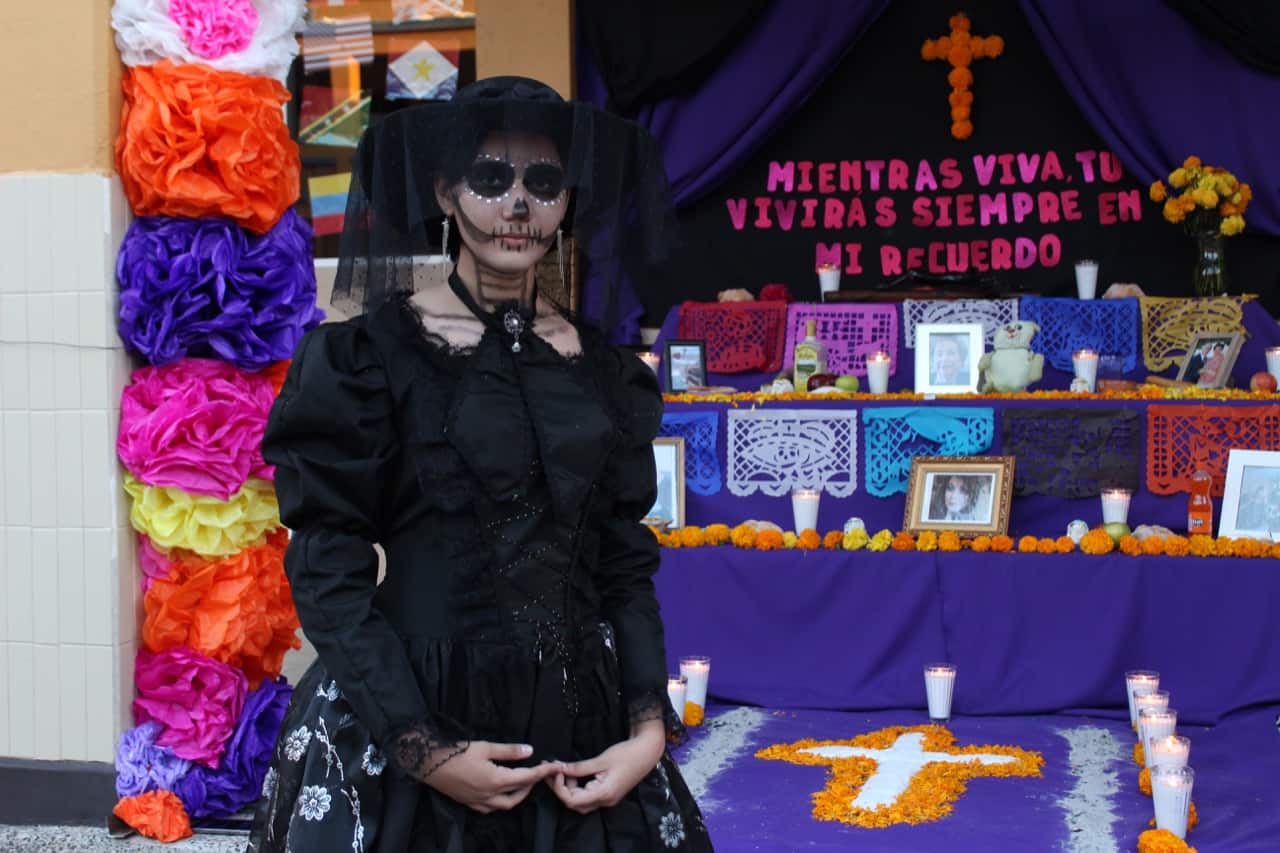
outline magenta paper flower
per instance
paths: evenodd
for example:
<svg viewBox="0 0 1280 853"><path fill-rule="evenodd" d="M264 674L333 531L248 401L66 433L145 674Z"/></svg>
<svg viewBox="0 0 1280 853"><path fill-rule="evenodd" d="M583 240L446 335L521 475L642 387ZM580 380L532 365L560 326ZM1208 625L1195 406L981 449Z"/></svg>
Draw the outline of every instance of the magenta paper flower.
<svg viewBox="0 0 1280 853"><path fill-rule="evenodd" d="M146 535L138 533L138 551L139 563L142 573L142 588L144 592L158 579L167 579L169 575L171 562L169 556L163 551L156 547Z"/></svg>
<svg viewBox="0 0 1280 853"><path fill-rule="evenodd" d="M156 654L141 649L136 659L135 680L138 695L132 704L135 723L139 725L154 719L165 727L155 742L158 746L167 747L177 756L216 770L243 708L248 688L246 675L230 666L180 647Z"/></svg>
<svg viewBox="0 0 1280 853"><path fill-rule="evenodd" d="M169 0L169 16L178 26L190 50L199 57L211 60L242 51L249 47L259 22L257 12L250 0Z"/></svg>
<svg viewBox="0 0 1280 853"><path fill-rule="evenodd" d="M272 480L275 470L262 459L261 446L266 420L276 395L268 377L247 373L217 360L188 358L171 365L138 369L123 392L117 450L121 462L138 480L150 486L173 487L194 495L205 495L228 501L250 477Z"/></svg>

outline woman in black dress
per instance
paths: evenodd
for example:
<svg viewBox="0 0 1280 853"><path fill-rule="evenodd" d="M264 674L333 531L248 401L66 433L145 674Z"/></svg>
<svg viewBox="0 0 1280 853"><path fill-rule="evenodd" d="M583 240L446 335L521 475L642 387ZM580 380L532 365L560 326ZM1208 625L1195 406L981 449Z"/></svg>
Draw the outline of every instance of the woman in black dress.
<svg viewBox="0 0 1280 853"><path fill-rule="evenodd" d="M651 578L659 563L655 538L639 521L656 498L652 444L663 408L652 371L539 294L533 268L570 227L605 300L594 309L606 323L626 262L652 255L669 243L672 222L663 174L652 141L634 125L562 99L545 85L520 78L494 78L465 87L452 102L396 112L365 134L353 179L334 300L362 312L356 320L319 327L302 341L268 425L263 453L274 465L283 521L294 531L285 564L302 624L319 657L296 687L256 814L250 851L707 851L712 849L699 812L664 746L680 727L668 701L662 626ZM420 261L441 247L458 261L446 284L418 284ZM374 542L386 552L383 581Z"/></svg>

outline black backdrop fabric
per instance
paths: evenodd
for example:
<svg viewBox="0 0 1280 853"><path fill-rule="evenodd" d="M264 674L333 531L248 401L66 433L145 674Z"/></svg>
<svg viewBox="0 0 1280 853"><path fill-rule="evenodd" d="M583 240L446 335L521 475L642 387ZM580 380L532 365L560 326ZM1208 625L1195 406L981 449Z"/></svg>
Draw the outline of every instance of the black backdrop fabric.
<svg viewBox="0 0 1280 853"><path fill-rule="evenodd" d="M996 243L1004 240L1012 253L1033 243L1036 259L1026 267L980 271L1006 289L1055 295L1074 295L1073 261L1090 257L1099 260L1099 293L1111 282L1137 282L1149 295L1190 295L1195 242L1178 226L1165 222L1141 183L1117 166L1055 75L1015 0L975 0L965 4L974 35L1002 35L1006 50L1000 58L974 61L973 136L962 142L950 136L948 64L921 60L921 41L947 34L955 0L896 0L807 102L730 180L680 211L682 246L669 262L636 285L650 325L658 325L670 307L686 299L711 301L726 288L745 288L757 294L766 283L785 283L799 300L819 298L815 266L839 245L844 289L863 289L897 277L913 251L927 273L930 257L945 264L949 246L955 260L978 244L988 266L995 261ZM1261 293L1274 314L1280 289L1280 239L1246 233L1225 240L1231 292ZM983 193L993 205L1002 192L1007 217L1014 217L1015 192L1032 201L1032 212L1020 223L939 224L940 205L972 204L976 220ZM876 190L870 176L877 162L901 161L908 170L907 189L888 189L886 169ZM840 163L861 162L861 190L840 186ZM826 227L823 221L829 201L842 213L840 227ZM831 192L818 186L821 163L830 163ZM805 162L815 163L808 192L800 187ZM901 269L881 261L886 246L901 257ZM932 224L923 225L913 206L926 205L932 213ZM784 174L791 163L791 191L769 177ZM919 171L924 160L938 183L936 191ZM1079 217L1063 220L1064 204ZM866 224L852 210L861 204ZM992 174L985 186L981 177L989 166ZM850 245L861 246L851 264ZM806 223L806 199L814 214ZM1055 156L1062 176L1048 163Z"/></svg>
<svg viewBox="0 0 1280 853"><path fill-rule="evenodd" d="M1166 4L1180 13L1203 34L1220 42L1242 61L1271 74L1280 74L1280 3L1275 0L1165 0Z"/></svg>

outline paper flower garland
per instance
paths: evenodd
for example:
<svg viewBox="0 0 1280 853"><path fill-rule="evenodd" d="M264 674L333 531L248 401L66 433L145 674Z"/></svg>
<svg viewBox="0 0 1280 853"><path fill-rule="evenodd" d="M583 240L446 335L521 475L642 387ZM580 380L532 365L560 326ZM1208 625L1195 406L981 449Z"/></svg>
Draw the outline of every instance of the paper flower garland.
<svg viewBox="0 0 1280 853"><path fill-rule="evenodd" d="M135 0L116 0L111 11L117 47L126 66L146 66L169 60L179 63L206 63L217 69L285 80L298 49L296 34L306 8L305 0ZM253 18L252 26L246 29L249 13Z"/></svg>
<svg viewBox="0 0 1280 853"><path fill-rule="evenodd" d="M116 752L115 767L117 772L116 789L118 797L129 797L157 789L173 790L177 781L191 769L191 763L177 756L170 750L156 745L156 738L164 729L162 724L153 720L142 724L124 733Z"/></svg>
<svg viewBox="0 0 1280 853"><path fill-rule="evenodd" d="M182 548L207 557L216 557L229 555L256 542L263 534L280 526L278 506L271 483L251 479L226 502L205 496L191 495L174 488L148 486L126 474L123 487L133 500L129 517L134 529L147 535L158 548Z"/></svg>
<svg viewBox="0 0 1280 853"><path fill-rule="evenodd" d="M193 555L171 564L169 577L154 582L144 596L145 619L142 634L146 649L155 652L183 646L244 671L251 687L280 673L287 650L302 646L296 635L299 625L282 563L289 536L283 527L268 537L266 542L212 562Z"/></svg>
<svg viewBox="0 0 1280 853"><path fill-rule="evenodd" d="M227 743L240 716L247 691L245 675L232 667L179 647L156 655L143 650L138 653L135 670L135 682L138 694L133 703L133 715L139 724L154 720L166 727L155 740L158 746L168 747L175 755L215 769L219 766Z"/></svg>
<svg viewBox="0 0 1280 853"><path fill-rule="evenodd" d="M269 379L245 373L224 362L204 359L185 359L173 365L138 369L123 392L117 450L121 462L137 479L151 486L173 487L194 495L205 495L228 501L250 478L271 479L275 470L262 459L261 444L267 418L275 398Z"/></svg>
<svg viewBox="0 0 1280 853"><path fill-rule="evenodd" d="M251 372L290 357L302 335L323 320L323 312L316 307L316 287L311 249L313 234L309 223L290 208L264 236L249 234L228 220L154 217L136 219L125 235L117 261L117 276L120 283L120 311L116 328L128 348L153 364L167 364L186 356L217 357Z"/></svg>
<svg viewBox="0 0 1280 853"><path fill-rule="evenodd" d="M282 109L289 96L281 84L274 80L215 70L203 65L175 65L167 61L151 66L128 68L123 83L125 101L115 148L118 170L134 215L225 216L257 234L267 232L298 197L300 165L297 145L289 136Z"/></svg>

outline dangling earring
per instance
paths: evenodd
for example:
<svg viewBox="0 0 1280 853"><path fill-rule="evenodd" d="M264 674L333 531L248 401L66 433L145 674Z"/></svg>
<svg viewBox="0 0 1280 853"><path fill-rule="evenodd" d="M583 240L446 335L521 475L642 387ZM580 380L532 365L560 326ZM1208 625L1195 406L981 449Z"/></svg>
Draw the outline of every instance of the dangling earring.
<svg viewBox="0 0 1280 853"><path fill-rule="evenodd" d="M563 230L558 228L556 238L557 258L560 276L561 285L568 291L568 284L565 278L563 247Z"/></svg>
<svg viewBox="0 0 1280 853"><path fill-rule="evenodd" d="M441 253L445 256L448 261L452 261L449 248L450 224L449 217L447 213L443 220L442 226Z"/></svg>

